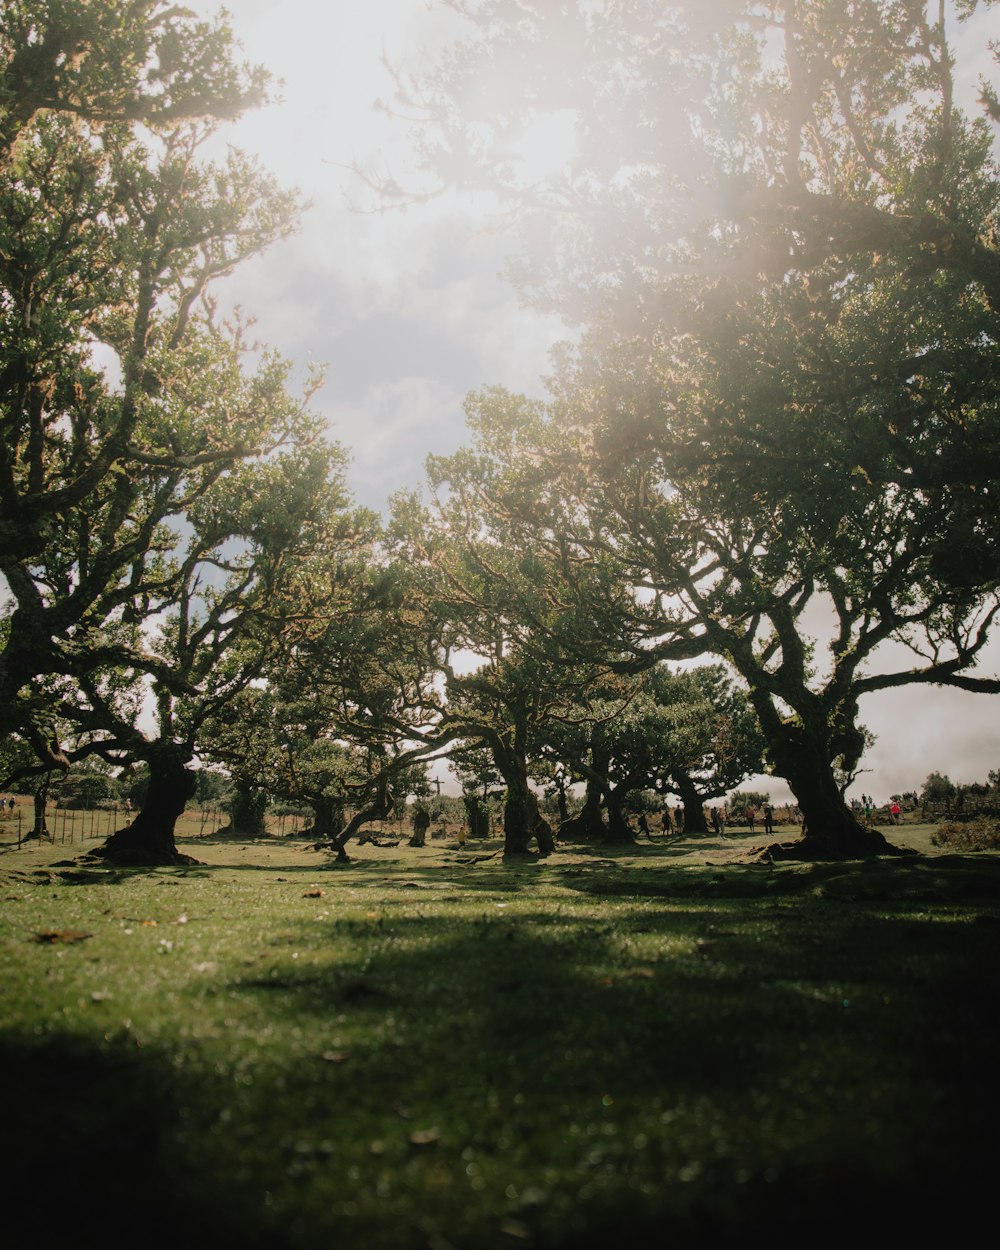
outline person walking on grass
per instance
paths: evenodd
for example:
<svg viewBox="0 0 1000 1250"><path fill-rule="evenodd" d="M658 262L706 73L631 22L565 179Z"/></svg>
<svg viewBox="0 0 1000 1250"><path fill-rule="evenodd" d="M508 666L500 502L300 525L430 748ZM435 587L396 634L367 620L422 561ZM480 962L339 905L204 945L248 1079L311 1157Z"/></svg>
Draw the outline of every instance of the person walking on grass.
<svg viewBox="0 0 1000 1250"><path fill-rule="evenodd" d="M769 803L765 803L763 809L764 831L767 836L773 836L773 808Z"/></svg>

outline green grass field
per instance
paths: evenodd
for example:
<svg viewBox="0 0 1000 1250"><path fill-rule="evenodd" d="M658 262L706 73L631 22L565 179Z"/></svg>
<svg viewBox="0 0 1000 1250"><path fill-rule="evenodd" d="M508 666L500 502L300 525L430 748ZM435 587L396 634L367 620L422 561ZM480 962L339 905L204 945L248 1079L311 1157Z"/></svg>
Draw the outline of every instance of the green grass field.
<svg viewBox="0 0 1000 1250"><path fill-rule="evenodd" d="M995 1169L997 936L1000 931L1000 853L940 854L921 825L891 832L924 855L869 863L757 865L746 836L629 848L564 847L548 859L505 866L495 844L432 840L426 848L358 846L339 868L303 838L273 836L250 844L203 830L192 814L179 840L198 865L123 871L85 862L86 841L22 846L0 825L3 1091L0 1119L8 1179L5 1227L13 1245L121 1247L145 1240L225 1248L465 1248L744 1244L750 1234L830 1244L858 1234L959 1239L991 1205Z"/></svg>

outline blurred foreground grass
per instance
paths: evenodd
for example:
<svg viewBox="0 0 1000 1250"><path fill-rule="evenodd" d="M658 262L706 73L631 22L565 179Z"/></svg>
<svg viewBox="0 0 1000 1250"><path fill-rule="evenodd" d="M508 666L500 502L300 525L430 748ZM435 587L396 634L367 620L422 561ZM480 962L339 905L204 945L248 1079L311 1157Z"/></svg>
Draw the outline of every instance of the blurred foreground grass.
<svg viewBox="0 0 1000 1250"><path fill-rule="evenodd" d="M1000 929L1000 855L931 855L866 864L764 866L749 862L739 838L627 849L565 848L546 860L504 866L496 844L360 847L352 865L337 867L302 839L191 838L185 847L201 864L127 872L87 864L78 848L44 846L0 851L3 1092L1 1144L13 1184L3 1227L38 1246L126 1246L149 1237L196 1246L420 1248L742 1243L751 1232L831 1244L859 1230L909 1236L960 1235L990 1203L995 1158L997 934ZM896 833L928 851L929 829Z"/></svg>

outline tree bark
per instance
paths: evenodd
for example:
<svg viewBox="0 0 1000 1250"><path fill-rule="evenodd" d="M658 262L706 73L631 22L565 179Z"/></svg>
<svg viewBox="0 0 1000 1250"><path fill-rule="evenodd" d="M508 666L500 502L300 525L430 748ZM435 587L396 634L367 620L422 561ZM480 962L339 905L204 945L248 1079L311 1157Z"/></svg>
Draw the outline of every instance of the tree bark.
<svg viewBox="0 0 1000 1250"><path fill-rule="evenodd" d="M43 838L50 838L51 835L47 825L46 812L50 778L47 774L44 779L37 787L33 799L33 827L28 837L39 841Z"/></svg>
<svg viewBox="0 0 1000 1250"><path fill-rule="evenodd" d="M606 793L606 801L608 816L608 822L606 840L611 843L621 845L635 843L635 835L624 815L624 806L625 793L618 788L614 789L609 788Z"/></svg>
<svg viewBox="0 0 1000 1250"><path fill-rule="evenodd" d="M387 819L395 807L395 800L387 781L383 780L378 786L377 792L372 802L366 807L356 812L340 833L331 840L332 847L336 850L338 862L347 862L349 858L346 853L346 846L349 841L366 822Z"/></svg>
<svg viewBox="0 0 1000 1250"><path fill-rule="evenodd" d="M708 826L704 808L705 802L704 796L698 792L693 783L686 778L676 778L679 795L683 809L684 833L689 834L708 834Z"/></svg>
<svg viewBox="0 0 1000 1250"><path fill-rule="evenodd" d="M178 852L175 842L175 824L197 789L197 776L187 765L190 761L190 753L169 744L150 751L146 756L149 772L149 782L145 802L132 823L114 834L93 853L97 856L125 864L148 866L196 862L190 857Z"/></svg>
<svg viewBox="0 0 1000 1250"><path fill-rule="evenodd" d="M598 842L604 840L607 831L602 816L601 796L600 787L594 779L587 779L584 804L576 816L570 819L560 832L566 835L587 842Z"/></svg>
<svg viewBox="0 0 1000 1250"><path fill-rule="evenodd" d="M307 801L313 812L313 825L310 832L318 838L333 841L343 832L345 826L344 815L344 806L341 800L325 796L321 796Z"/></svg>
<svg viewBox="0 0 1000 1250"><path fill-rule="evenodd" d="M548 855L554 850L554 841L551 828L541 815L536 798L528 781L526 759L515 749L505 750L494 746L495 762L508 788L504 808L504 856L528 854L532 838L536 841L540 855Z"/></svg>
<svg viewBox="0 0 1000 1250"><path fill-rule="evenodd" d="M507 790L504 808L504 856L527 855L532 838L536 841L539 853L544 856L549 854L556 848L551 827L541 815L536 797L529 784L527 768L528 729L525 719L514 718L513 733L492 737L489 742L496 767L503 778Z"/></svg>
<svg viewBox="0 0 1000 1250"><path fill-rule="evenodd" d="M467 820L470 838L487 838L489 834L489 814L485 803L476 795L466 794L463 799L467 815Z"/></svg>
<svg viewBox="0 0 1000 1250"><path fill-rule="evenodd" d="M844 800L834 775L829 748L821 736L810 734L800 726L793 726L772 749L775 770L788 781L803 816L802 838L795 853L808 859L855 858L903 853L888 842L881 832L858 821Z"/></svg>

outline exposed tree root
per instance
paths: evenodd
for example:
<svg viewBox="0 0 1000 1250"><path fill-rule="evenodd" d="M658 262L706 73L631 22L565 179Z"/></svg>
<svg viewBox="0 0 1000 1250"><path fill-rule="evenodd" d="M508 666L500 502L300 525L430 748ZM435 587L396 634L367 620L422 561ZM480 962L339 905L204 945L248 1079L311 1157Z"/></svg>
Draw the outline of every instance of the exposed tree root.
<svg viewBox="0 0 1000 1250"><path fill-rule="evenodd" d="M920 852L914 849L895 846L879 836L880 841L871 845L853 846L842 850L833 839L808 837L787 843L771 843L750 852L747 857L748 862L773 862L783 861L806 862L830 862L887 857L908 857L919 856Z"/></svg>
<svg viewBox="0 0 1000 1250"><path fill-rule="evenodd" d="M157 848L121 847L113 847L103 846L89 852L85 859L90 860L98 860L121 867L153 867L191 865L197 865L204 862L175 850L171 851Z"/></svg>

